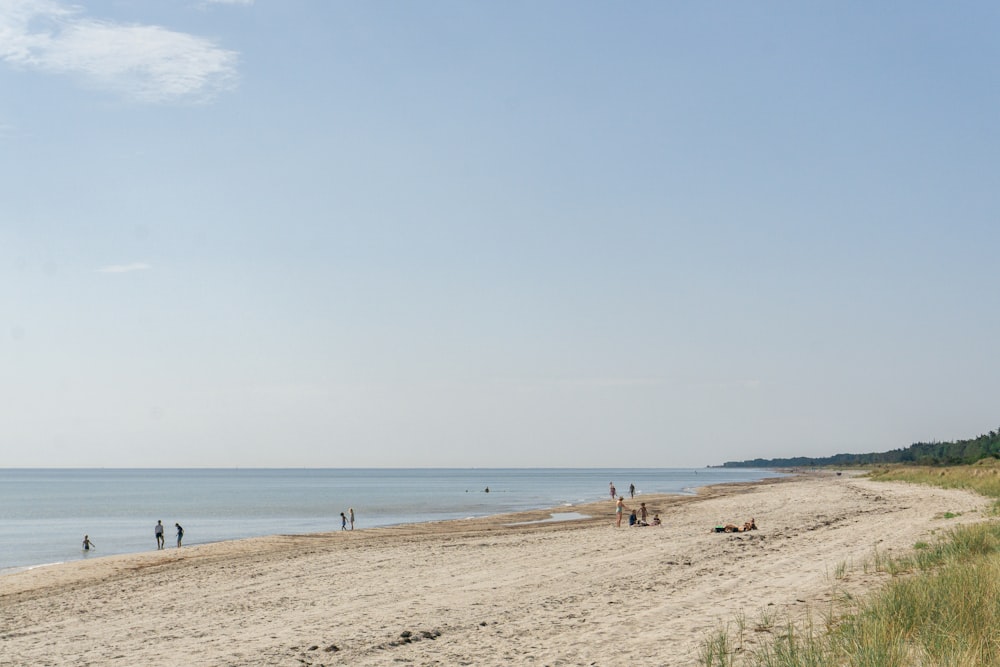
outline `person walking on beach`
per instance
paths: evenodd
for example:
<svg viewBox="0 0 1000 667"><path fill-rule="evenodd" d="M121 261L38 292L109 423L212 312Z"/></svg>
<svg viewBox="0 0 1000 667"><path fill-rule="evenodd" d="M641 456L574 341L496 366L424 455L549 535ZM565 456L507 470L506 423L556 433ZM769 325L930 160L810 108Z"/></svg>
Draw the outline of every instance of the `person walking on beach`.
<svg viewBox="0 0 1000 667"><path fill-rule="evenodd" d="M349 514L350 530L354 531L355 518L355 514L353 508L349 508Z"/></svg>
<svg viewBox="0 0 1000 667"><path fill-rule="evenodd" d="M624 499L623 496L619 496L616 502L616 527L620 527L622 519L622 515L623 511L629 509L624 503Z"/></svg>
<svg viewBox="0 0 1000 667"><path fill-rule="evenodd" d="M346 523L347 525L347 519L343 511L340 514L342 521L342 530L347 530Z"/></svg>
<svg viewBox="0 0 1000 667"><path fill-rule="evenodd" d="M89 540L89 536L85 535L84 539L83 537L82 547L84 551L89 551L92 547L96 549L96 545L91 541Z"/></svg>
<svg viewBox="0 0 1000 667"><path fill-rule="evenodd" d="M610 489L610 495L613 501L615 499L616 495L616 489L612 481L609 483Z"/></svg>
<svg viewBox="0 0 1000 667"><path fill-rule="evenodd" d="M630 498L634 499L635 491L635 487L634 483L630 483L629 490L630 494Z"/></svg>
<svg viewBox="0 0 1000 667"><path fill-rule="evenodd" d="M162 524L162 520L158 520L157 524L154 529L154 534L156 539L157 545L157 549L160 550L164 549L164 528Z"/></svg>
<svg viewBox="0 0 1000 667"><path fill-rule="evenodd" d="M182 544L182 540L184 535L184 529L179 523L175 523L175 525L177 532L176 536L177 542L176 544L177 548L181 548Z"/></svg>

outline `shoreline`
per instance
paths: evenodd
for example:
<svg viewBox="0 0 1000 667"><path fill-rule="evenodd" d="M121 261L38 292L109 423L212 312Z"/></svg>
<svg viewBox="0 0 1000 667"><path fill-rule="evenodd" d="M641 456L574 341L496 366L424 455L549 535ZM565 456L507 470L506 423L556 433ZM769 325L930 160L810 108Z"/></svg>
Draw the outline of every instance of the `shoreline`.
<svg viewBox="0 0 1000 667"><path fill-rule="evenodd" d="M480 519L494 514L575 505L608 497L600 492L609 479L632 479L640 492L691 493L691 487L776 474L768 470L709 475L695 469L656 468L644 469L398 469L360 471L335 469L230 470L226 469L114 469L0 470L5 510L11 521L0 524L0 577L24 567L155 550L151 525L164 518L171 545L174 521L188 528L185 543L191 545L283 533L305 534L339 529L339 512L353 506L359 515L358 528L455 519ZM97 544L96 553L81 554L79 539L68 538L76 532L89 534ZM80 498L78 502L61 508L58 499ZM33 494L13 494L14 488L32 488ZM492 493L480 492L488 485Z"/></svg>
<svg viewBox="0 0 1000 667"><path fill-rule="evenodd" d="M183 560L186 554L196 551L200 556L210 558L215 547L227 551L226 545L237 547L244 543L260 543L267 549L273 541L280 543L298 538L306 540L348 538L352 535L383 535L388 533L395 536L460 534L469 531L473 532L512 529L538 529L571 528L589 525L614 524L614 506L609 499L605 500L477 516L382 525L346 531L336 530L302 533L280 533L190 544L178 549L170 545L162 550L151 549L125 553L89 556L81 559L29 565L0 573L0 599L9 592L2 585L5 578L35 571L64 567L72 569L78 566L86 572L106 562L114 568L112 561L144 567L157 563L154 559ZM781 472L786 476L747 481L724 482L697 487L686 493L646 493L629 500L626 505L646 502L650 508L649 515L653 516L653 507L671 507L702 498L738 494L751 487L778 483L811 473L786 470ZM553 519L559 515L568 513L580 514L580 517L566 520ZM621 529L628 528L626 515ZM168 559L169 554L177 555L177 559Z"/></svg>
<svg viewBox="0 0 1000 667"><path fill-rule="evenodd" d="M611 501L469 519L300 535L278 535L78 561L0 577L0 653L14 664L148 665L240 665L543 664L696 664L700 644L710 632L744 614L749 623L764 608L780 623L829 606L839 591L862 594L881 579L858 566L874 552L893 555L958 523L978 521L989 500L968 492L868 480L849 474L810 471L789 477L713 485L692 496L643 494L642 500L665 521L663 527L614 528ZM710 530L719 523L741 523L754 516L759 531L719 535ZM593 513L589 518L524 524L568 512ZM844 578L830 575L846 563Z"/></svg>
<svg viewBox="0 0 1000 667"><path fill-rule="evenodd" d="M568 503L556 506L457 518L437 519L387 524L345 531L338 529L300 533L280 533L192 543L182 547L182 551L254 540L265 540L276 538L335 536L344 532L356 534L390 530L397 531L411 529L421 534L425 528L447 532L459 531L469 527L468 522L479 521L494 527L516 527L560 523L564 521L581 522L603 519L609 507L612 522L615 515L609 499L582 503ZM628 502L667 502L696 498L716 487L728 487L775 482L793 477L798 473L783 471L787 477L766 478L749 482L724 482L703 486L687 488L681 492L640 494ZM114 558L130 558L175 551L176 547L168 546L164 550L149 549L110 554L94 554L78 559L17 566L0 570L0 581L7 576L41 568L68 566ZM554 518L567 513L581 514L571 519Z"/></svg>
<svg viewBox="0 0 1000 667"><path fill-rule="evenodd" d="M601 505L601 500L580 502L562 502L556 505L522 509L509 509L491 513L483 513L461 516L456 512L448 518L424 518L394 522L378 523L355 530L370 530L403 526L443 523L453 521L491 521L498 517L544 512L561 513L568 508ZM122 550L121 545L107 553L100 549L77 557L63 557L52 561L27 563L0 568L0 578L34 568L82 562L115 556L132 556L156 550L148 547L144 538L141 546L127 547ZM278 530L234 536L208 537L203 540L187 541L186 547L209 545L260 537L270 537L278 535L306 535L331 533L340 531L333 524L340 525L336 517L332 515L322 521L329 527L323 528L311 527L305 530L288 533ZM686 486L677 490L659 493L641 493L637 496L650 497L666 496L696 497L701 489L717 485L748 483L741 480L734 482L717 482L699 486ZM778 473L786 476L788 472L768 469L769 474ZM493 490L493 494L510 493L504 490ZM609 470L612 474L628 469ZM168 534L168 544L173 542Z"/></svg>

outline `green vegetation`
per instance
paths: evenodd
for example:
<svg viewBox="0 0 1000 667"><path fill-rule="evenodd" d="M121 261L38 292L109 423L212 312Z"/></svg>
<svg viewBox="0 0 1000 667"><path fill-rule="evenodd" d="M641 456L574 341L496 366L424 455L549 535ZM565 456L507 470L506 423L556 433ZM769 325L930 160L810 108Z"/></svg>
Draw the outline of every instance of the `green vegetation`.
<svg viewBox="0 0 1000 667"><path fill-rule="evenodd" d="M908 667L914 665L942 665L1000 667L1000 638L995 629L1000 626L1000 523L994 520L948 530L936 543L918 542L910 556L891 559L876 552L873 567L893 577L885 587L859 603L846 596L837 614L832 609L820 628L810 619L798 626L790 622L771 633L777 635L758 647L746 646L741 622L739 637L731 638L726 628L718 631L702 645L701 663L708 666L788 667L795 666L861 665L875 667ZM974 490L1000 500L1000 464L994 461L973 466L946 468L893 467L879 470L872 475L880 479L894 479Z"/></svg>
<svg viewBox="0 0 1000 667"><path fill-rule="evenodd" d="M765 467L850 466L866 466L882 464L953 465L971 464L986 458L1000 459L1000 430L995 430L972 439L947 442L915 443L904 449L898 449L880 453L854 454L839 454L828 457L801 457L770 459L757 459L724 463L722 467Z"/></svg>

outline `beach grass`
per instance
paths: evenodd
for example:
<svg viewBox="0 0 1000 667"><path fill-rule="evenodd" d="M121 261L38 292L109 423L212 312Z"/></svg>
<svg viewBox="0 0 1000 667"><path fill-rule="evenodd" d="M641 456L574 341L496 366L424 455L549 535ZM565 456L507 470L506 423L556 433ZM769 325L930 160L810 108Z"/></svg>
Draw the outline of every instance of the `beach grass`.
<svg viewBox="0 0 1000 667"><path fill-rule="evenodd" d="M727 663L717 653L735 643L721 630L712 635L714 661L703 664L763 667L787 667L809 665L853 665L877 667L908 667L913 665L1000 666L1000 636L995 631L1000 625L1000 522L991 520L945 530L935 543L917 542L909 555L892 558L877 552L863 568L889 574L892 580L860 601L847 597L839 612L831 615L821 629L810 621L796 625L790 621L773 639L755 647L736 646ZM939 468L879 470L874 477L973 490L1000 499L1000 475L994 474L998 467L992 462L986 465Z"/></svg>

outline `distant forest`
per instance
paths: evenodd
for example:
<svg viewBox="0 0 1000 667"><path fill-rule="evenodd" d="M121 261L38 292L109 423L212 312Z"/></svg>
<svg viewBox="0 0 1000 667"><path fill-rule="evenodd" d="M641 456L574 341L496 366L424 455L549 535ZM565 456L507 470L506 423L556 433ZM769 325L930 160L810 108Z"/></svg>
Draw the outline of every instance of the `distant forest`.
<svg viewBox="0 0 1000 667"><path fill-rule="evenodd" d="M1000 432L995 430L972 439L947 442L915 443L906 448L879 453L855 454L838 454L833 456L816 458L804 457L765 459L760 458L751 460L726 462L721 467L727 468L742 467L782 467L871 465L875 464L908 463L923 465L946 465L969 464L985 458L991 457L1000 459Z"/></svg>

